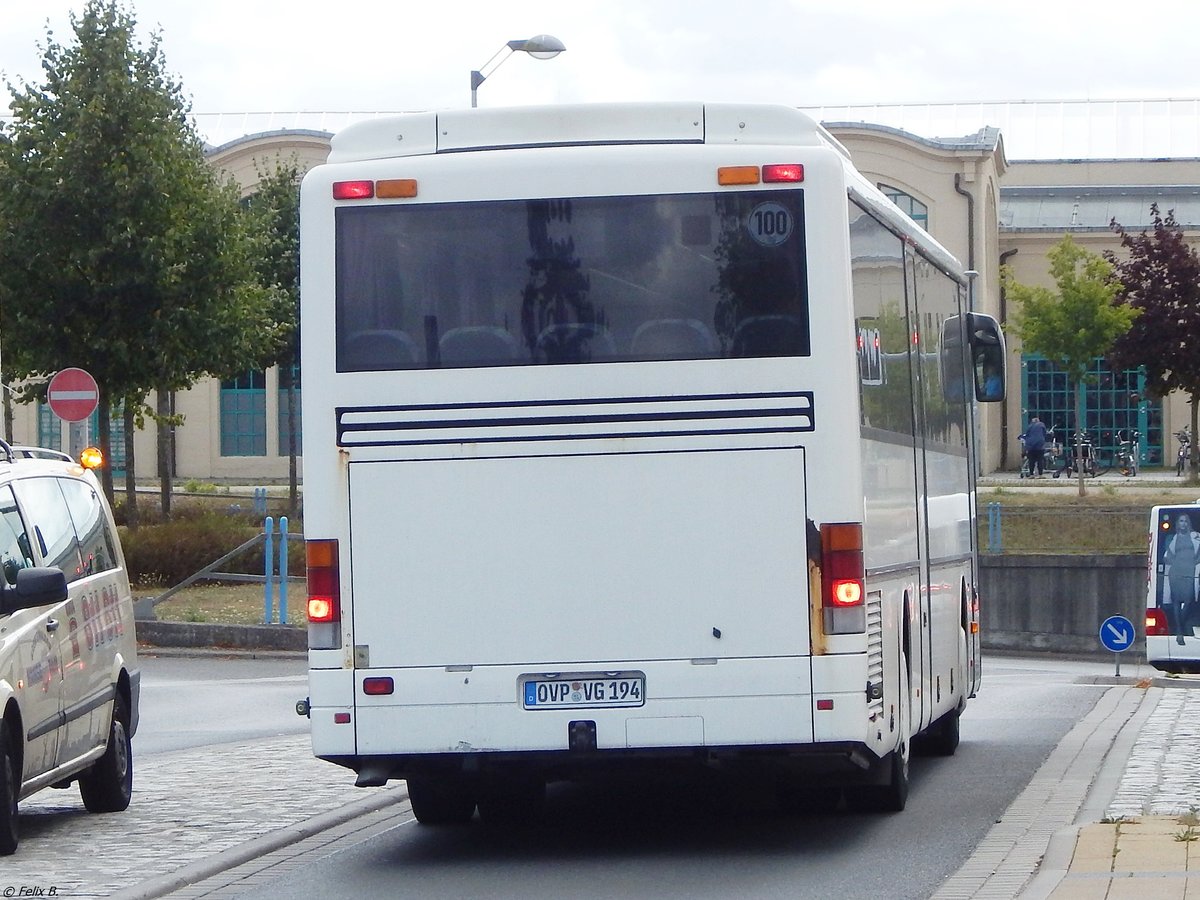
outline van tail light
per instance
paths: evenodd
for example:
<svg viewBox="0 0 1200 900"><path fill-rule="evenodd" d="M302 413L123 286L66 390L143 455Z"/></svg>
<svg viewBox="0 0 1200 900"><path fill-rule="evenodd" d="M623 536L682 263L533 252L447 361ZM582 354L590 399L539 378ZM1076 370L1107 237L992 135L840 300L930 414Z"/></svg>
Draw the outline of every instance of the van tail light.
<svg viewBox="0 0 1200 900"><path fill-rule="evenodd" d="M310 649L338 649L341 645L340 575L338 541L330 539L320 540L307 540L306 546L307 581L308 591L307 607L309 643Z"/></svg>
<svg viewBox="0 0 1200 900"><path fill-rule="evenodd" d="M1161 608L1153 608L1147 610L1145 620L1145 634L1147 637L1154 636L1169 636L1169 629L1165 610Z"/></svg>
<svg viewBox="0 0 1200 900"><path fill-rule="evenodd" d="M866 629L865 600L865 572L861 523L826 523L820 527L821 544L822 606L824 632L830 634L863 633Z"/></svg>

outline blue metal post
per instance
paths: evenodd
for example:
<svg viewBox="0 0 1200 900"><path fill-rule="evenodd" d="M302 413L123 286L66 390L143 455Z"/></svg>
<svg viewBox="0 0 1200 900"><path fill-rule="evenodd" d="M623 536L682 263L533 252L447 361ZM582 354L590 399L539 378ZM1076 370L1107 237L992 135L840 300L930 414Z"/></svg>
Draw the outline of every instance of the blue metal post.
<svg viewBox="0 0 1200 900"><path fill-rule="evenodd" d="M264 526L265 540L265 573L264 590L264 624L270 624L272 620L273 606L272 576L274 567L273 538L273 518L268 516L265 520Z"/></svg>
<svg viewBox="0 0 1200 900"><path fill-rule="evenodd" d="M279 624L287 625L288 621L287 600L289 565L288 567L288 520L286 516L280 516L279 587Z"/></svg>
<svg viewBox="0 0 1200 900"><path fill-rule="evenodd" d="M1001 503L991 501L988 505L988 546L990 553L1003 553Z"/></svg>

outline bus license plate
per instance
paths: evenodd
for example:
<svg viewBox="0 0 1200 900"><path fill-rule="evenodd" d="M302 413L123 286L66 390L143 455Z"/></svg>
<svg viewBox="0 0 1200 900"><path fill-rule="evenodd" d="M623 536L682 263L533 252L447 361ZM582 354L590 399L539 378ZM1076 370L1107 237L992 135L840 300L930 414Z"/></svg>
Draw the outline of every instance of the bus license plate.
<svg viewBox="0 0 1200 900"><path fill-rule="evenodd" d="M644 675L632 676L600 677L583 677L552 679L528 679L523 684L523 705L525 709L560 709L583 708L639 707L644 705Z"/></svg>

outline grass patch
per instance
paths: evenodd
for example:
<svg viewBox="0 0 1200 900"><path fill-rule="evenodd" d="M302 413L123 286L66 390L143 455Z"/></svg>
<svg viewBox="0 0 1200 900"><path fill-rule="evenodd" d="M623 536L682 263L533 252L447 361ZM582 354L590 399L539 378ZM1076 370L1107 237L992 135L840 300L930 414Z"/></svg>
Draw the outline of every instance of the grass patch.
<svg viewBox="0 0 1200 900"><path fill-rule="evenodd" d="M981 488L978 492L980 552L988 552L994 515L991 505L997 504L999 512L1001 550L1007 554L1083 554L1146 553L1150 509L1157 505L1180 505L1196 502L1200 492L1197 488L1157 488L1087 482L1088 494L1082 497L1072 490L1073 482L1044 480L1033 482L1028 489L1017 490L1005 487Z"/></svg>
<svg viewBox="0 0 1200 900"><path fill-rule="evenodd" d="M212 583L189 586L155 607L155 615L160 621L193 623L200 622L242 625L264 624L264 586L260 584L239 584L229 585ZM306 626L304 584L293 581L289 586L288 599L288 625ZM135 597L155 597L166 588L140 586L134 590ZM276 590L273 602L273 619L278 617L279 596Z"/></svg>

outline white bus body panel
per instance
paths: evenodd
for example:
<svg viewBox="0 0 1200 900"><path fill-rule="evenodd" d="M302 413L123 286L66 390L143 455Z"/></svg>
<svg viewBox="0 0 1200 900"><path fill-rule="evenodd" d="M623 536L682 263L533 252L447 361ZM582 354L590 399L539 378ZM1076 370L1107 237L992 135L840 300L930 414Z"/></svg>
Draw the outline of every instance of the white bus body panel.
<svg viewBox="0 0 1200 900"><path fill-rule="evenodd" d="M802 450L757 450L361 463L350 464L351 554L355 602L355 646L369 646L371 668L528 663L554 668L645 660L806 655L809 635L806 564L803 459Z"/></svg>
<svg viewBox="0 0 1200 900"><path fill-rule="evenodd" d="M394 373L335 373L333 339L304 341L307 538L338 538L342 591L342 648L310 651L313 746L317 756L338 757L566 749L569 721L594 720L598 749L738 747L855 744L882 757L908 738L897 726L901 623L912 621L915 654L931 627L958 632L963 579L974 580L970 560L932 572L947 589L932 599L923 587L929 561L916 562L911 448L885 444L863 455L858 430L859 387L848 264L809 266L810 356L406 371L401 395ZM450 112L360 123L336 136L329 164L310 171L303 185L302 232L306 245L333 248L332 183L352 179L417 179L421 203L538 197L627 195L635 184L659 194L712 192L717 166L803 163L808 260L850 260L846 189L871 190L820 126L794 110L664 103L648 107ZM521 400L523 416L536 418L538 401L593 413L597 404L637 404L664 421L717 395L739 416L783 387L809 404L802 433L727 433L635 421L619 439L556 423L516 427L489 425L489 406ZM830 635L815 649L805 529L809 522L876 522L867 542L869 609L879 644L860 634ZM644 707L523 710L519 688L525 675L614 672L645 674ZM307 336L335 333L333 265L323 259L302 269L303 322ZM952 690L930 679L912 686L913 731L962 704L962 678ZM422 431L413 418L436 406L455 407L460 426ZM394 694L367 696L364 678L394 678ZM966 497L938 516L953 527L972 512ZM864 471L884 516L867 515ZM482 145L513 149L421 155ZM586 139L625 146L554 146ZM332 724L333 713L351 710L351 723ZM528 147L532 121L539 122L537 147ZM886 699L867 698L872 678Z"/></svg>

